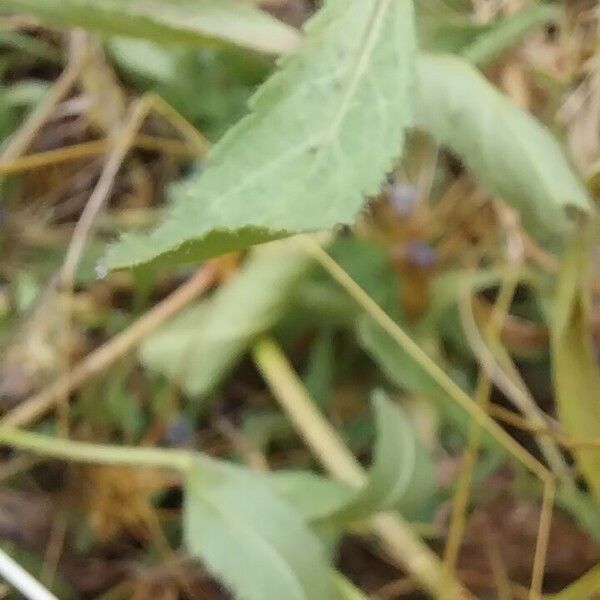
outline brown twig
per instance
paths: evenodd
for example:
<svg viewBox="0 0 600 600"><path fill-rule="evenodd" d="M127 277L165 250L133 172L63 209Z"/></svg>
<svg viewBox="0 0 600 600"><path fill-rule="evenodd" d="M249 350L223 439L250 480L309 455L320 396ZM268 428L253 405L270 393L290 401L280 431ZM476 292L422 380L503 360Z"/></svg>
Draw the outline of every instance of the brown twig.
<svg viewBox="0 0 600 600"><path fill-rule="evenodd" d="M3 425L22 427L29 425L52 409L60 398L72 393L91 378L103 372L139 343L145 337L203 293L210 287L217 277L218 269L216 262L210 262L204 266L190 279L121 333L114 337L84 359L67 374L61 377L40 393L31 397L13 410L1 421Z"/></svg>
<svg viewBox="0 0 600 600"><path fill-rule="evenodd" d="M123 125L123 130L116 133L112 145L112 150L106 162L99 180L92 193L78 221L72 236L60 274L60 283L70 288L74 274L80 261L87 240L98 215L104 206L113 188L115 179L139 129L151 108L151 104L142 98L132 106L128 117Z"/></svg>

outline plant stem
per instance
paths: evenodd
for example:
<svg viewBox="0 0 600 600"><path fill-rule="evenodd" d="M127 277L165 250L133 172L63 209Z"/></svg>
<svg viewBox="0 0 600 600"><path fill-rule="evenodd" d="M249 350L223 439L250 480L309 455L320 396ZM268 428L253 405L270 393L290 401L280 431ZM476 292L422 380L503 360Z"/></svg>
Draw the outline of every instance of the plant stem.
<svg viewBox="0 0 600 600"><path fill-rule="evenodd" d="M16 449L54 458L90 463L163 468L184 471L194 462L194 453L184 450L139 447L139 448L92 444L47 436L3 426L0 430L0 444L4 444Z"/></svg>
<svg viewBox="0 0 600 600"><path fill-rule="evenodd" d="M364 471L333 428L319 411L278 345L271 339L262 339L254 345L253 353L255 362L265 378L273 393L311 450L325 468L336 478L357 488L367 479ZM442 576L442 564L439 558L415 533L398 513L381 513L370 520L370 529L379 539L385 549L398 565L409 573L432 595L436 593ZM450 581L449 588L456 587L455 598L471 598L455 579Z"/></svg>

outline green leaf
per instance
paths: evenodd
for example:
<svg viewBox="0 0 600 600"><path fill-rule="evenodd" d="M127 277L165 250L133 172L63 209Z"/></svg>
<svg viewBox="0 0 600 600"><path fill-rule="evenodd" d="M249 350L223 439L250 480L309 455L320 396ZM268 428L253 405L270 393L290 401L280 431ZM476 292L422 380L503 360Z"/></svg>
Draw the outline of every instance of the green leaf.
<svg viewBox="0 0 600 600"><path fill-rule="evenodd" d="M282 314L296 285L309 268L312 260L306 251L293 242L276 242L257 249L234 278L219 288L212 298L195 304L181 313L148 338L140 347L140 359L145 366L174 380L190 395L203 396L212 390L243 354L255 338L276 323Z"/></svg>
<svg viewBox="0 0 600 600"><path fill-rule="evenodd" d="M413 426L400 408L389 400L383 391L376 391L373 396L377 422L377 440L374 452L374 460L369 473L368 482L354 498L329 518L347 522L361 520L377 512L392 508L399 508L403 512L418 509L420 504L431 499L435 494L435 477L433 461L416 436Z"/></svg>
<svg viewBox="0 0 600 600"><path fill-rule="evenodd" d="M273 485L278 494L284 497L307 522L323 521L340 510L345 505L356 495L356 491L346 484L306 471L296 471L284 470L271 473L267 477L269 483Z"/></svg>
<svg viewBox="0 0 600 600"><path fill-rule="evenodd" d="M375 193L402 147L405 128L412 123L412 80L415 41L411 0L329 0L307 27L307 39L297 54L284 58L280 70L265 83L251 102L252 113L226 134L212 152L203 173L173 188L174 201L166 221L149 234L126 236L108 251L106 267L115 269L151 263L175 263L195 261L295 233L326 229L353 222L363 207L364 196Z"/></svg>
<svg viewBox="0 0 600 600"><path fill-rule="evenodd" d="M246 469L206 459L200 459L188 472L185 487L184 526L186 545L189 551L203 560L212 573L222 579L238 598L248 600L282 599L297 600L330 600L335 597L329 563L325 550L317 538L306 526L299 515L260 477Z"/></svg>
<svg viewBox="0 0 600 600"><path fill-rule="evenodd" d="M557 292L555 307L550 324L553 373L557 406L562 426L567 433L575 438L595 438L600 430L600 372L594 355L590 324L590 297L586 285L590 256L590 248L585 236L579 233L574 239L563 261ZM581 471L586 478L596 499L600 501L600 449L581 448L574 451L575 458Z"/></svg>
<svg viewBox="0 0 600 600"><path fill-rule="evenodd" d="M80 27L107 35L119 35L149 39L164 43L182 43L195 46L204 45L208 41L223 41L274 54L289 52L297 47L301 39L300 35L296 30L277 20L243 0L0 0L0 12L15 11L31 14L48 24L65 27Z"/></svg>
<svg viewBox="0 0 600 600"><path fill-rule="evenodd" d="M398 509L407 517L422 511L423 506L431 506L436 495L434 465L428 450L421 444L410 421L399 407L390 401L383 392L378 391L373 396L377 425L377 437L373 461L366 484L358 491L346 485L313 474L301 472L285 472L269 475L270 480L280 494L286 497L307 520L315 522L340 526L344 524L363 520L379 512L390 509Z"/></svg>
<svg viewBox="0 0 600 600"><path fill-rule="evenodd" d="M545 4L534 4L508 16L499 18L489 23L477 23L473 18L439 6L434 7L422 5L418 13L418 20L421 44L423 48L430 52L459 54L473 64L483 65L493 60L520 40L530 31L555 19L561 13L556 6Z"/></svg>
<svg viewBox="0 0 600 600"><path fill-rule="evenodd" d="M539 4L528 7L497 21L462 50L460 55L473 64L484 65L497 57L520 40L530 31L555 19L560 13L559 8L553 5Z"/></svg>
<svg viewBox="0 0 600 600"><path fill-rule="evenodd" d="M417 120L435 139L458 155L488 189L518 209L526 226L542 233L544 237L565 233L570 227L566 208L573 208L587 213L591 211L591 205L584 187L574 174L559 145L545 127L499 92L474 68L465 61L449 56L422 55L418 60L418 85Z"/></svg>
<svg viewBox="0 0 600 600"><path fill-rule="evenodd" d="M429 6L426 2L417 3L417 24L419 35L420 46L428 52L449 53L459 53L471 44L475 42L479 36L489 31L491 25L474 22L472 18L458 13L456 11L444 9L443 5Z"/></svg>

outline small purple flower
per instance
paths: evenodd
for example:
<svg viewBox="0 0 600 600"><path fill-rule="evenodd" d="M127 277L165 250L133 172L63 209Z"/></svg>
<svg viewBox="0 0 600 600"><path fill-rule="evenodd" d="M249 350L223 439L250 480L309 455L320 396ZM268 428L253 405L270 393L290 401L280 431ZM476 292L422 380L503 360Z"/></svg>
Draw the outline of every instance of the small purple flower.
<svg viewBox="0 0 600 600"><path fill-rule="evenodd" d="M403 217L407 217L411 215L418 200L419 194L418 188L411 184L396 182L391 185L389 193L389 203L399 216Z"/></svg>
<svg viewBox="0 0 600 600"><path fill-rule="evenodd" d="M169 422L163 434L163 441L167 446L174 447L184 446L191 441L193 434L193 430L192 425L189 420L184 417L178 417Z"/></svg>
<svg viewBox="0 0 600 600"><path fill-rule="evenodd" d="M431 268L437 263L437 254L436 249L427 243L421 240L413 240L406 243L405 246L406 259L412 266L420 268Z"/></svg>

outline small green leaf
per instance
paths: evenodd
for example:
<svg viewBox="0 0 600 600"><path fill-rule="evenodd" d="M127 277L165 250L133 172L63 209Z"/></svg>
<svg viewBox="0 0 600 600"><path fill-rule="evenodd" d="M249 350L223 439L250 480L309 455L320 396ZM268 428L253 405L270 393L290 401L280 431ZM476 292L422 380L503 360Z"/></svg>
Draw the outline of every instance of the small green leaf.
<svg viewBox="0 0 600 600"><path fill-rule="evenodd" d="M550 324L553 373L557 405L561 423L567 433L573 437L587 439L597 437L600 427L600 372L594 355L591 336L589 308L590 299L585 287L589 264L589 246L585 236L579 233L574 239L563 261L554 310ZM597 500L600 500L600 449L581 448L574 451L577 464L587 480Z"/></svg>
<svg viewBox="0 0 600 600"><path fill-rule="evenodd" d="M277 20L243 0L19 0L0 0L0 12L16 11L30 14L49 24L64 27L80 27L107 35L119 35L149 39L164 43L182 43L195 46L203 45L208 41L219 40L274 54L285 53L295 49L301 41L301 36L296 30Z"/></svg>
<svg viewBox="0 0 600 600"><path fill-rule="evenodd" d="M246 469L206 459L199 459L188 473L185 486L184 527L187 548L194 555L202 559L213 574L220 578L238 598L248 600L284 599L295 600L330 600L335 597L329 563L325 550L317 538L306 526L299 515L260 477Z"/></svg>
<svg viewBox="0 0 600 600"><path fill-rule="evenodd" d="M305 250L293 242L274 242L256 250L237 275L218 290L212 298L195 304L166 324L143 343L140 349L140 359L145 366L174 380L190 395L203 396L212 390L241 356L256 337L275 324L283 312L296 284L308 270L312 260Z"/></svg>
<svg viewBox="0 0 600 600"><path fill-rule="evenodd" d="M390 401L384 393L380 391L373 394L377 425L377 437L373 461L366 484L358 491L346 485L313 474L301 472L286 472L271 474L269 478L279 493L286 497L307 520L323 524L334 524L340 526L344 524L363 520L379 512L390 509L398 509L405 515L416 514L424 506L431 506L436 494L434 464L429 452L420 442L410 422L399 407Z"/></svg>
<svg viewBox="0 0 600 600"><path fill-rule="evenodd" d="M271 473L266 477L276 491L288 501L302 516L308 522L322 521L339 511L341 507L347 504L356 493L351 487L343 483L306 471L291 471L285 470Z"/></svg>
<svg viewBox="0 0 600 600"><path fill-rule="evenodd" d="M473 64L484 65L497 57L520 40L530 31L555 19L560 13L558 6L543 4L537 4L523 9L499 20L492 25L483 33L461 50L461 56Z"/></svg>
<svg viewBox="0 0 600 600"><path fill-rule="evenodd" d="M368 482L358 494L335 514L328 517L343 521L352 521L361 520L377 512L393 508L418 509L419 504L430 500L435 494L435 477L433 461L416 436L413 426L398 406L391 402L383 392L377 390L373 397L377 421L377 440L374 452L374 460L369 473Z"/></svg>
<svg viewBox="0 0 600 600"><path fill-rule="evenodd" d="M574 208L586 213L591 212L591 204L585 189L573 172L559 145L545 127L499 92L474 68L465 61L449 56L422 55L418 60L418 85L417 120L434 138L457 154L489 190L517 208L527 226L547 236L566 233L570 228L566 208Z"/></svg>
<svg viewBox="0 0 600 600"><path fill-rule="evenodd" d="M561 13L557 6L546 4L534 4L512 14L484 23L477 22L470 16L464 15L452 10L444 9L443 5L432 7L423 2L418 11L418 26L422 48L429 52L458 54L473 64L483 65L489 62L518 42L530 31L555 19Z"/></svg>
<svg viewBox="0 0 600 600"><path fill-rule="evenodd" d="M415 43L412 0L329 0L307 26L307 37L299 52L284 59L278 72L265 83L251 102L252 113L226 134L211 153L203 173L173 188L173 204L165 222L149 234L125 236L107 252L106 267L116 269L145 264L191 262L299 232L322 230L353 222L363 207L364 197L376 192L402 147L404 131L412 122L412 90Z"/></svg>
<svg viewBox="0 0 600 600"><path fill-rule="evenodd" d="M478 37L489 31L492 26L488 23L475 22L471 17L457 12L440 3L432 5L427 2L421 2L416 5L417 17L417 26L421 48L428 52L457 54L476 41Z"/></svg>

